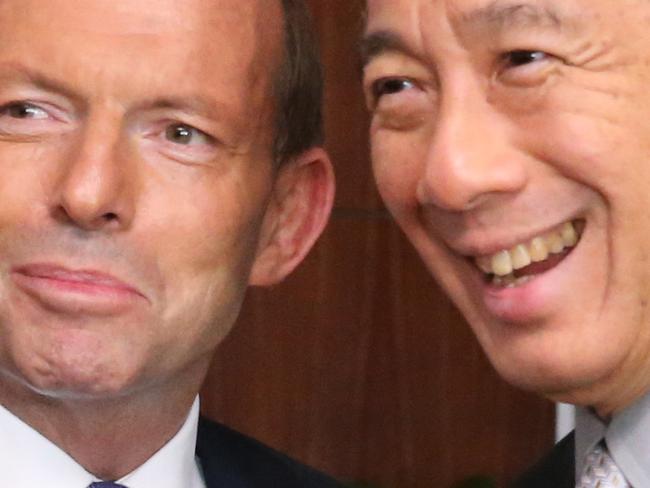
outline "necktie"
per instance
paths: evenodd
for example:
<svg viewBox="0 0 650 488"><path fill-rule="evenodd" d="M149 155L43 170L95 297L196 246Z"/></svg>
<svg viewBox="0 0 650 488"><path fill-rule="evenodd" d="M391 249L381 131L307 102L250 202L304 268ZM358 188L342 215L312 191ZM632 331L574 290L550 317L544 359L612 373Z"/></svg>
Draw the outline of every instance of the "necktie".
<svg viewBox="0 0 650 488"><path fill-rule="evenodd" d="M583 473L576 488L631 488L624 476L610 455L604 442L600 442L587 457Z"/></svg>
<svg viewBox="0 0 650 488"><path fill-rule="evenodd" d="M89 485L88 488L128 488L123 485L112 482L107 482L103 481L105 482L94 482Z"/></svg>

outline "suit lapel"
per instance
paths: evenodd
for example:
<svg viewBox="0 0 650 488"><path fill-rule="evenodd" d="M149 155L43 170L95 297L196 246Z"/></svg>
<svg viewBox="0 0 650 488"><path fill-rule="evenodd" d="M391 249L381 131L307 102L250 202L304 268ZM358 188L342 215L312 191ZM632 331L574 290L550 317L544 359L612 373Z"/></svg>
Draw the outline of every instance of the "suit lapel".
<svg viewBox="0 0 650 488"><path fill-rule="evenodd" d="M572 432L555 446L553 450L544 458L514 483L512 488L575 488L575 434Z"/></svg>

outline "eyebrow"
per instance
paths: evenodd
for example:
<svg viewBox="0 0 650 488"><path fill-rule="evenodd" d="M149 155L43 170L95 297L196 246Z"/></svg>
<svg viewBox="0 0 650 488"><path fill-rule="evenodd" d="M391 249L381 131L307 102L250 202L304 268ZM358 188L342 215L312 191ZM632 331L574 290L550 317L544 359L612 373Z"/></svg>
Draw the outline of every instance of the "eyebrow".
<svg viewBox="0 0 650 488"><path fill-rule="evenodd" d="M545 28L550 28L554 30L562 30L568 22L557 12L549 8L529 3L505 3L501 0L495 0L488 5L462 14L455 21L464 28L486 30L496 33L508 29ZM417 58L417 54L398 33L388 30L379 30L365 35L360 44L361 67L364 67L377 57L388 52L397 52Z"/></svg>
<svg viewBox="0 0 650 488"><path fill-rule="evenodd" d="M163 110L173 110L210 118L229 112L227 104L205 96L191 94L187 96L172 96L149 100L145 100L141 103L136 105L136 109ZM14 80L26 83L43 90L57 94L79 103L83 102L84 97L76 90L64 82L54 79L35 69L20 63L0 63L0 81Z"/></svg>
<svg viewBox="0 0 650 488"><path fill-rule="evenodd" d="M67 98L78 101L81 99L78 93L71 87L60 81L49 77L41 72L19 63L0 63L0 81L7 80L15 80L27 83L35 87L40 88L46 91L57 93Z"/></svg>
<svg viewBox="0 0 650 488"><path fill-rule="evenodd" d="M360 47L361 67L362 69L370 63L375 58L388 52L400 52L415 57L415 54L399 34L386 30L380 30L368 34L361 40Z"/></svg>
<svg viewBox="0 0 650 488"><path fill-rule="evenodd" d="M212 119L218 118L225 113L231 113L226 104L218 101L211 98L200 95L191 95L187 96L170 96L158 99L146 100L141 104L137 105L137 109L152 110L172 110L186 113L186 114L202 116Z"/></svg>

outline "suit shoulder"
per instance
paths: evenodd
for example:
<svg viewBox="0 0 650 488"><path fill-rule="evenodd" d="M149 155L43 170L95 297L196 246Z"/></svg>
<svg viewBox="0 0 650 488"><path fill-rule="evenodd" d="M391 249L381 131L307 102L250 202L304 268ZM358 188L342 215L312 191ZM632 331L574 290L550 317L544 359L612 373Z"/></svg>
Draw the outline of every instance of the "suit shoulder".
<svg viewBox="0 0 650 488"><path fill-rule="evenodd" d="M551 486L555 488L575 488L575 442L574 433L571 433L563 439L543 458L513 484L513 488L545 488Z"/></svg>
<svg viewBox="0 0 650 488"><path fill-rule="evenodd" d="M197 451L208 487L215 486L226 486L234 488L265 488L269 487L296 488L343 488L342 484L310 467L300 463L254 439L216 422L201 417L197 442Z"/></svg>

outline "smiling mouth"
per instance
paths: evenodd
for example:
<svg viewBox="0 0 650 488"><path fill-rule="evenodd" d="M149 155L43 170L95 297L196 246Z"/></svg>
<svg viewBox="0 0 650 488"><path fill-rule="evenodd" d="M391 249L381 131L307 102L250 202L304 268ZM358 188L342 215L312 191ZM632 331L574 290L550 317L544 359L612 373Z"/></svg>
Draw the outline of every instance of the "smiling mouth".
<svg viewBox="0 0 650 488"><path fill-rule="evenodd" d="M584 221L577 220L565 223L549 232L534 238L527 242L518 244L510 249L502 250L492 255L476 257L473 261L483 274L486 282L496 287L507 288L512 288L524 285L539 275L557 266L579 243L584 227Z"/></svg>

